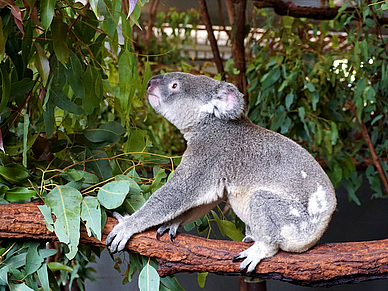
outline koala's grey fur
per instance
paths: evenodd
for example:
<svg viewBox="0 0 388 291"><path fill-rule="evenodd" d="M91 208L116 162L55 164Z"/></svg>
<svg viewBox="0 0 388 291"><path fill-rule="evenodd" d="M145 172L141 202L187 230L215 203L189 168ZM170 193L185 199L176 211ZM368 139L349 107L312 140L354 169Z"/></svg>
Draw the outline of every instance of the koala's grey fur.
<svg viewBox="0 0 388 291"><path fill-rule="evenodd" d="M205 214L223 200L228 199L233 210L246 225L247 232L244 241L254 243L251 247L237 255L235 259L245 259L240 266L241 270L254 271L257 264L264 258L275 255L279 249L290 252L303 252L313 246L323 234L336 207L335 191L328 177L316 161L305 149L286 137L255 125L243 114L244 103L242 95L234 85L214 80L204 76L198 76L182 73L169 73L151 78L148 84L149 100L154 109L180 129L187 141L187 148L172 178L151 196L141 209L130 216L115 215L119 222L109 235L106 242L112 251L121 251L132 235L154 226L161 225L157 232L158 237L168 230L172 240L175 236L177 228Z"/></svg>

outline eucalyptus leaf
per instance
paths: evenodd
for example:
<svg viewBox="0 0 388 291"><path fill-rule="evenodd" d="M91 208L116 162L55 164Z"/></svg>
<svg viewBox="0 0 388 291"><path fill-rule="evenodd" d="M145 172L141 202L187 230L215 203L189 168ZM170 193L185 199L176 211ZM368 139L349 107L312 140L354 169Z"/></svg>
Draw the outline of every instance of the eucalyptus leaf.
<svg viewBox="0 0 388 291"><path fill-rule="evenodd" d="M47 194L45 204L51 208L52 212L57 218L54 224L54 230L59 240L69 246L69 252L65 254L67 258L72 259L77 253L80 234L80 216L82 196L78 190L71 187L57 185L54 189Z"/></svg>
<svg viewBox="0 0 388 291"><path fill-rule="evenodd" d="M0 268L0 284L1 286L5 286L8 285L8 274L9 270L8 266L4 265Z"/></svg>
<svg viewBox="0 0 388 291"><path fill-rule="evenodd" d="M40 19L43 26L43 27L47 29L50 25L54 16L54 11L57 0L41 0L40 3L40 7L41 15Z"/></svg>
<svg viewBox="0 0 388 291"><path fill-rule="evenodd" d="M34 291L34 289L32 289L29 287L24 283L14 284L15 283L10 283L9 286L10 287L10 291Z"/></svg>
<svg viewBox="0 0 388 291"><path fill-rule="evenodd" d="M48 274L47 265L45 262L37 271L37 272L39 279L39 280L44 291L50 291L49 277Z"/></svg>
<svg viewBox="0 0 388 291"><path fill-rule="evenodd" d="M23 187L14 187L6 192L5 197L6 200L12 202L29 199L36 195L36 192L33 190L28 189Z"/></svg>
<svg viewBox="0 0 388 291"><path fill-rule="evenodd" d="M38 207L42 213L45 219L45 224L49 231L54 231L54 226L53 228L54 221L53 221L50 207L49 207L46 205L38 205Z"/></svg>
<svg viewBox="0 0 388 291"><path fill-rule="evenodd" d="M65 66L70 56L70 51L67 45L66 41L68 30L69 29L67 24L61 21L61 19L57 18L54 18L51 25L51 29L53 38L53 45L54 51L59 61Z"/></svg>
<svg viewBox="0 0 388 291"><path fill-rule="evenodd" d="M83 198L81 209L81 218L85 223L86 221L86 228L89 236L91 236L92 231L94 235L97 239L101 240L101 212L100 205L97 198L92 196L88 196Z"/></svg>
<svg viewBox="0 0 388 291"><path fill-rule="evenodd" d="M46 86L50 72L50 67L49 62L45 53L45 52L41 46L37 41L35 44L36 51L35 58L35 65L39 73L42 78L43 86ZM46 1L48 2L54 0L42 0L42 3Z"/></svg>
<svg viewBox="0 0 388 291"><path fill-rule="evenodd" d="M148 263L147 263L140 272L138 282L139 290L142 291L157 291L159 290L160 282L160 278L156 270Z"/></svg>
<svg viewBox="0 0 388 291"><path fill-rule="evenodd" d="M60 108L71 113L73 113L79 115L86 115L86 112L79 106L70 100L59 88L53 87L54 88L50 88L50 100L56 105Z"/></svg>
<svg viewBox="0 0 388 291"><path fill-rule="evenodd" d="M47 265L51 271L55 272L56 271L63 271L72 272L73 270L72 268L68 266L58 262L51 262L47 264Z"/></svg>
<svg viewBox="0 0 388 291"><path fill-rule="evenodd" d="M105 208L110 209L114 209L120 206L123 202L130 189L130 181L126 180L121 180L119 181L113 181L106 184L102 187L100 189L97 196L98 200Z"/></svg>
<svg viewBox="0 0 388 291"><path fill-rule="evenodd" d="M39 242L31 242L29 247L28 250L26 260L26 271L28 275L32 274L38 270L41 266L43 262L43 258L38 252L38 248L40 244Z"/></svg>

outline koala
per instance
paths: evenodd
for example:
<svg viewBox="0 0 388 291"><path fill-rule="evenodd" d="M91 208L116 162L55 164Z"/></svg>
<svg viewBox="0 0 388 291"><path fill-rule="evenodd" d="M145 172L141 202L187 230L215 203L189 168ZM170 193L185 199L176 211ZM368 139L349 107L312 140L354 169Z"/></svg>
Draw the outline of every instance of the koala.
<svg viewBox="0 0 388 291"><path fill-rule="evenodd" d="M279 134L253 124L244 114L244 97L234 85L204 76L195 76L190 74L174 72L156 76L149 80L147 87L149 101L154 110L175 125L182 133L187 143L187 148L178 167L170 180L151 195L148 201L135 214L122 216L118 212L114 215L119 221L107 238L106 243L112 252L123 250L131 236L154 226L159 226L157 233L158 238L167 231L173 241L179 226L184 225L204 215L221 202L227 199L235 213L246 225L246 235L243 241L254 242L251 246L234 257L233 261L243 260L240 266L240 271L253 272L261 259L273 256L280 250L288 252L305 252L319 240L326 228L336 207L335 191L327 175L313 157L297 143Z"/></svg>

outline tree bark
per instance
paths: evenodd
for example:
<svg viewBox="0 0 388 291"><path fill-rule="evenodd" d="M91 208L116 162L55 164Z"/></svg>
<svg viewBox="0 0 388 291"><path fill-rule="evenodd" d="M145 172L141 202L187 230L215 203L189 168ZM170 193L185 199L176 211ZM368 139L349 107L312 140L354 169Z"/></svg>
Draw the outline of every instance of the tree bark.
<svg viewBox="0 0 388 291"><path fill-rule="evenodd" d="M254 0L253 3L257 8L273 8L276 14L283 16L290 16L298 18L306 18L318 20L331 20L335 18L338 13L339 7L318 7L296 6L292 1L272 0ZM380 25L387 24L388 22L388 17L384 17L382 18L378 18L377 20ZM355 11L355 8L349 7L344 10L351 13Z"/></svg>
<svg viewBox="0 0 388 291"><path fill-rule="evenodd" d="M234 62L234 66L239 70L239 74L235 78L235 83L237 87L244 95L247 98L247 93L246 87L247 87L246 71L245 52L245 48L244 43L245 35L244 30L245 24L246 0L238 2L234 23L234 30L232 46L232 54ZM245 101L247 105L247 99L246 100Z"/></svg>
<svg viewBox="0 0 388 291"><path fill-rule="evenodd" d="M281 252L271 258L264 259L258 266L255 273L249 275L267 279L275 279L301 285L314 286L329 286L346 283L355 283L368 280L388 278L388 239L376 241L321 244L304 253L300 254ZM232 258L252 244L240 242L207 239L186 234L178 234L173 243L166 234L157 241L155 229L133 236L126 247L127 251L135 252L145 256L154 257L159 261L158 273L162 276L170 275L180 272L211 272L226 275L242 275L238 269L240 263L233 263ZM57 241L55 234L47 230L42 215L39 210L36 203L0 205L0 237L3 238ZM102 242L93 237L88 237L86 230L83 226L79 243L92 246L105 247L105 238L117 222L114 218L109 218L103 231L103 237Z"/></svg>
<svg viewBox="0 0 388 291"><path fill-rule="evenodd" d="M206 0L198 0L202 17L204 24L205 24L208 36L208 39L210 43L213 55L214 61L216 65L218 74L221 74L222 80L225 81L225 76L223 63L220 54L216 38L215 39L214 32L212 26L206 3Z"/></svg>

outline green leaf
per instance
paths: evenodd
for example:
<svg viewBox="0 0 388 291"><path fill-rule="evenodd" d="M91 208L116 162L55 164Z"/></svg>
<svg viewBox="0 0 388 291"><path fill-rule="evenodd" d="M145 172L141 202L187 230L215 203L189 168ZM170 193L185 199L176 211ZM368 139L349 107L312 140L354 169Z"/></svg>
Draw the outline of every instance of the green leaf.
<svg viewBox="0 0 388 291"><path fill-rule="evenodd" d="M120 206L123 202L130 189L130 182L127 180L122 180L118 181L113 181L106 184L102 187L100 189L98 193L97 197L99 201L105 208L110 209L114 209Z"/></svg>
<svg viewBox="0 0 388 291"><path fill-rule="evenodd" d="M138 284L140 291L159 291L160 282L160 278L156 270L148 263L147 263L142 270L139 275Z"/></svg>
<svg viewBox="0 0 388 291"><path fill-rule="evenodd" d="M73 270L72 268L68 266L58 262L51 262L47 264L47 265L51 271L55 272L56 271L65 271L72 272Z"/></svg>
<svg viewBox="0 0 388 291"><path fill-rule="evenodd" d="M28 189L23 187L15 187L6 192L5 197L6 200L12 202L23 200L27 200L36 195L36 192L33 190Z"/></svg>
<svg viewBox="0 0 388 291"><path fill-rule="evenodd" d="M114 121L110 122L104 123L100 128L96 129L88 129L84 131L84 134L86 138L92 142L103 142L107 141L108 142L115 143L119 142L119 141L121 137L126 131L127 130L118 123Z"/></svg>
<svg viewBox="0 0 388 291"><path fill-rule="evenodd" d="M3 27L3 22L1 16L0 19L0 61L2 61L4 57L5 52L5 48L6 40L4 36ZM1 109L0 111L1 113Z"/></svg>
<svg viewBox="0 0 388 291"><path fill-rule="evenodd" d="M107 179L111 178L111 167L108 159L109 159L107 155L104 151L92 150L88 148L86 148L86 160L92 160L87 162L86 161L86 166L92 170L90 172L96 173L95 174L101 178L99 179Z"/></svg>
<svg viewBox="0 0 388 291"><path fill-rule="evenodd" d="M360 48L363 55L366 61L370 60L369 59L368 50L368 44L365 38L360 44Z"/></svg>
<svg viewBox="0 0 388 291"><path fill-rule="evenodd" d="M81 218L85 223L86 221L86 228L89 236L91 236L92 231L94 235L97 239L101 240L101 212L100 205L97 198L92 196L88 196L83 198L81 209Z"/></svg>
<svg viewBox="0 0 388 291"><path fill-rule="evenodd" d="M337 124L335 122L331 122L331 127L332 141L332 145L335 145L337 142L338 137L338 133Z"/></svg>
<svg viewBox="0 0 388 291"><path fill-rule="evenodd" d="M364 91L363 93L364 99L375 102L376 100L375 95L376 97L376 93L373 87L371 86L367 86Z"/></svg>
<svg viewBox="0 0 388 291"><path fill-rule="evenodd" d="M61 19L56 17L52 22L51 27L52 34L53 48L58 60L64 65L66 66L66 64L68 60L70 55L70 51L67 45L66 41L68 30L68 25L65 23L61 21Z"/></svg>
<svg viewBox="0 0 388 291"><path fill-rule="evenodd" d="M45 219L46 227L47 227L49 231L54 231L53 223L54 224L52 217L51 210L47 205L38 205L38 207L42 213Z"/></svg>
<svg viewBox="0 0 388 291"><path fill-rule="evenodd" d="M206 272L202 272L204 273L197 273L197 278L199 287L204 288L206 281L207 275L210 273Z"/></svg>
<svg viewBox="0 0 388 291"><path fill-rule="evenodd" d="M39 279L39 280L44 291L50 291L49 279L48 274L47 265L45 262L37 272Z"/></svg>
<svg viewBox="0 0 388 291"><path fill-rule="evenodd" d="M82 82L82 79L83 69L80 61L76 55L72 55L69 60L69 61L67 65L67 69L65 69L65 74L68 81L73 91L77 97L84 98L85 92L84 86Z"/></svg>
<svg viewBox="0 0 388 291"><path fill-rule="evenodd" d="M70 100L66 94L65 94L59 89L55 87L51 87L53 88L50 88L50 100L56 105L60 108L71 113L73 113L79 115L86 115L86 112L79 106Z"/></svg>
<svg viewBox="0 0 388 291"><path fill-rule="evenodd" d="M135 158L139 158L141 155L141 151L142 153L145 149L147 145L147 131L143 130L134 129L128 132L128 138L124 146L125 150L126 151L132 153L132 154Z"/></svg>
<svg viewBox="0 0 388 291"><path fill-rule="evenodd" d="M6 107L8 103L11 92L11 82L9 73L6 68L4 64L3 63L0 67L1 78L2 82L2 91L0 105L0 115Z"/></svg>
<svg viewBox="0 0 388 291"><path fill-rule="evenodd" d="M129 50L126 50L121 53L118 61L119 79L120 104L120 105L126 114L131 106L130 102L131 100L131 93L134 89L135 85L133 78L134 56Z"/></svg>
<svg viewBox="0 0 388 291"><path fill-rule="evenodd" d="M169 290L176 291L185 291L185 290L178 281L175 277L169 277L167 276L163 278L160 278L162 284L166 286Z"/></svg>
<svg viewBox="0 0 388 291"><path fill-rule="evenodd" d="M90 65L88 65L86 70L82 77L82 83L87 85L83 88L85 89L85 94L82 100L82 107L88 114L92 114L95 108L97 108L100 104L100 102L102 95L97 95L96 90L96 84L101 84L102 82L101 76L97 73L96 69L94 68Z"/></svg>
<svg viewBox="0 0 388 291"><path fill-rule="evenodd" d="M160 183L162 179L165 175L165 171L164 169L160 169L157 173L154 179L154 180L151 185L142 185L142 187L143 193L147 193L160 186Z"/></svg>
<svg viewBox="0 0 388 291"><path fill-rule="evenodd" d="M26 262L26 257L27 253L20 253L22 254L14 255L6 260L7 265L15 269L19 268L23 266L25 266Z"/></svg>
<svg viewBox="0 0 388 291"><path fill-rule="evenodd" d="M116 177L115 175L115 180L118 181L125 180L129 181L130 185L130 192L133 194L139 194L141 193L141 189L139 185L135 182L135 180L130 177L132 175L125 176L127 175L117 175Z"/></svg>
<svg viewBox="0 0 388 291"><path fill-rule="evenodd" d="M0 268L0 286L8 285L8 274L9 270L8 266L5 265Z"/></svg>
<svg viewBox="0 0 388 291"><path fill-rule="evenodd" d="M288 94L287 95L285 101L286 109L289 110L290 110L290 106L291 106L293 102L294 96L293 92L292 91Z"/></svg>
<svg viewBox="0 0 388 291"><path fill-rule="evenodd" d="M54 16L54 11L57 0L41 0L40 4L40 8L41 16L40 18L42 26L47 29L50 25Z"/></svg>
<svg viewBox="0 0 388 291"><path fill-rule="evenodd" d="M244 236L241 230L237 228L236 228L235 224L231 222L232 221L217 219L216 217L217 224L219 227L222 233L223 233L230 238L235 241L243 241L241 240L245 237Z"/></svg>
<svg viewBox="0 0 388 291"><path fill-rule="evenodd" d="M29 275L37 271L41 266L43 262L43 257L41 257L37 250L40 243L38 242L30 242L30 245L28 249L26 260L26 271L28 275Z"/></svg>
<svg viewBox="0 0 388 291"><path fill-rule="evenodd" d="M47 138L51 138L53 135L55 124L55 107L54 103L50 100L47 101L46 107L43 111L43 116Z"/></svg>
<svg viewBox="0 0 388 291"><path fill-rule="evenodd" d="M23 117L24 121L23 126L23 148L22 159L22 163L24 167L27 167L27 151L28 147L27 146L28 136L28 132L30 121L29 123L29 118L28 114L24 114Z"/></svg>
<svg viewBox="0 0 388 291"><path fill-rule="evenodd" d="M58 251L55 249L40 249L38 250L41 257L45 259L56 254Z"/></svg>
<svg viewBox="0 0 388 291"><path fill-rule="evenodd" d="M11 283L9 284L10 290L11 291L34 291L34 289L32 289L29 287L24 283L16 284Z"/></svg>
<svg viewBox="0 0 388 291"><path fill-rule="evenodd" d="M305 111L304 107L299 107L298 109L298 113L300 120L304 123L305 123L304 119L305 115Z"/></svg>
<svg viewBox="0 0 388 291"><path fill-rule="evenodd" d="M123 206L125 210L128 214L132 214L143 206L146 201L143 195L139 194L131 194L129 198L125 199Z"/></svg>
<svg viewBox="0 0 388 291"><path fill-rule="evenodd" d="M54 224L54 229L57 236L60 241L68 245L70 251L65 255L69 259L73 259L77 252L80 233L79 231L80 227L80 211L82 196L78 190L74 188L66 186L57 186L47 194L45 201L46 205L50 207L52 212L57 218Z"/></svg>
<svg viewBox="0 0 388 291"><path fill-rule="evenodd" d="M45 52L41 46L38 42L35 42L36 51L35 58L35 65L39 73L42 78L43 86L46 86L48 79L50 71L50 67L49 62L46 56ZM41 2L48 1L53 1L51 0L45 0Z"/></svg>
<svg viewBox="0 0 388 291"><path fill-rule="evenodd" d="M385 116L383 114L379 114L381 115L376 116L371 123L372 126L379 120L383 117Z"/></svg>
<svg viewBox="0 0 388 291"><path fill-rule="evenodd" d="M280 77L281 76L281 72L278 67L273 67L272 69L261 78L262 87L261 90L264 90L273 85Z"/></svg>
<svg viewBox="0 0 388 291"><path fill-rule="evenodd" d="M4 166L0 166L0 176L2 177L13 184L19 184L27 180L30 176L30 174L26 168L21 165L17 164L12 164L10 165Z"/></svg>

